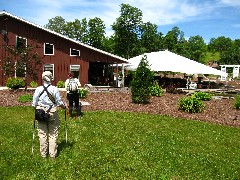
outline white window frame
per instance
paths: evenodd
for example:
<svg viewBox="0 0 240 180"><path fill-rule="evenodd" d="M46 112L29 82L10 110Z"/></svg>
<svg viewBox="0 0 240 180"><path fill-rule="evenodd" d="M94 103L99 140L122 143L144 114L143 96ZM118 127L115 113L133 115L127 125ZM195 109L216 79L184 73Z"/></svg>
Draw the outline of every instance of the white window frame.
<svg viewBox="0 0 240 180"><path fill-rule="evenodd" d="M54 44L48 43L44 43L44 55L54 55ZM53 49L53 53L51 54L46 54L46 44L51 45Z"/></svg>
<svg viewBox="0 0 240 180"><path fill-rule="evenodd" d="M70 72L72 72L77 71L78 73L78 77L75 78L79 79L80 77L80 65L70 65Z"/></svg>
<svg viewBox="0 0 240 180"><path fill-rule="evenodd" d="M25 39L26 42L25 47L27 47L27 38L19 36L16 36L16 50L18 48L17 43L18 43L18 39Z"/></svg>
<svg viewBox="0 0 240 180"><path fill-rule="evenodd" d="M45 71L49 71L52 72L52 77L54 81L54 64L44 64L43 67L43 73ZM52 70L48 70L48 69L45 70L46 66L47 68L51 68L52 66Z"/></svg>
<svg viewBox="0 0 240 180"><path fill-rule="evenodd" d="M80 50L76 49L70 48L70 56L80 56ZM76 55L72 54L72 51L77 51L78 53L78 55Z"/></svg>

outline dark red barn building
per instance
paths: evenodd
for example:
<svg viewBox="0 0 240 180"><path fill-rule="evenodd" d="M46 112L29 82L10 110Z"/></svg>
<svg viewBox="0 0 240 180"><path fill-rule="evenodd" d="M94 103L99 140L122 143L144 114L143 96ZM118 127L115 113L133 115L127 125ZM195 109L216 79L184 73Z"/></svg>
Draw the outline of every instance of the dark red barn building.
<svg viewBox="0 0 240 180"><path fill-rule="evenodd" d="M27 21L21 18L4 11L0 12L0 67L0 85L4 87L7 78L4 73L4 59L7 55L6 46L32 45L36 49L34 49L42 59L42 66L38 72L38 77L37 84L42 84L41 77L42 71L48 70L52 72L54 76L53 84L56 85L59 80L65 81L67 79L69 70L70 71L74 72L75 76L79 79L82 85L90 83L93 85L109 85L113 80L113 70L111 65L115 64L126 63L126 59L120 57L73 40L62 35ZM27 84L29 85L32 79L24 74L20 74L15 70L14 77L20 77L27 78Z"/></svg>

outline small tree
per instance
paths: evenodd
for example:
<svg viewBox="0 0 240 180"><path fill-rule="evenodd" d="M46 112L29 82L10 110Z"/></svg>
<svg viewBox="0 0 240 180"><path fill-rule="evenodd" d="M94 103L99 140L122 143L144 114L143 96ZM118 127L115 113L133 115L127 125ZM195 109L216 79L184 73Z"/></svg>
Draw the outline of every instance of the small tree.
<svg viewBox="0 0 240 180"><path fill-rule="evenodd" d="M37 52L35 51L33 46L22 46L17 48L14 46L5 46L6 50L8 53L6 57L4 59L4 67L3 65L4 71L6 76L14 77L15 73L15 71L22 73L20 74L25 74L25 91L27 88L27 76L30 76L35 82L38 78L38 72L41 67L42 63L41 59Z"/></svg>
<svg viewBox="0 0 240 180"><path fill-rule="evenodd" d="M149 63L147 60L147 56L145 55L141 60L135 73L132 80L131 85L132 101L135 103L149 103L149 102L151 95L151 87L153 86L154 80L154 74L149 68Z"/></svg>

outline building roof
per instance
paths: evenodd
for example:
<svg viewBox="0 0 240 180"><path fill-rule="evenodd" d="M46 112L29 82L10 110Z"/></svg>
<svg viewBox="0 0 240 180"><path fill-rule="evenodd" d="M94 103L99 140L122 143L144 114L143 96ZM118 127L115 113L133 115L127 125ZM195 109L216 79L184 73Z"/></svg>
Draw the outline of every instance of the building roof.
<svg viewBox="0 0 240 180"><path fill-rule="evenodd" d="M67 37L63 35L56 32L50 30L39 25L32 23L17 16L12 14L5 11L1 11L0 14L0 16L8 16L18 20L35 27L43 30L60 37L70 41L87 48L98 52L106 55L120 60L121 61L117 63L127 63L127 59L121 57L107 52L91 46L85 44L80 42ZM116 63L115 61L114 63Z"/></svg>

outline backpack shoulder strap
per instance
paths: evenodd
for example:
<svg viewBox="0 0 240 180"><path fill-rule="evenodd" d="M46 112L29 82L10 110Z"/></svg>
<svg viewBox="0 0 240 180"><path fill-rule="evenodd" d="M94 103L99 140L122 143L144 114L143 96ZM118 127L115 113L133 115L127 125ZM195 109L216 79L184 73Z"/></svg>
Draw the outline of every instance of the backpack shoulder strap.
<svg viewBox="0 0 240 180"><path fill-rule="evenodd" d="M55 104L55 100L52 95L52 94L49 93L47 89L50 85L50 83L46 88L43 84L43 88L44 88L42 92L40 93L39 98L44 92L45 91L46 91L48 96L53 103Z"/></svg>
<svg viewBox="0 0 240 180"><path fill-rule="evenodd" d="M39 97L44 93L45 89L46 88L47 88L51 85L50 84L46 87L44 85L43 86L43 90L40 94Z"/></svg>
<svg viewBox="0 0 240 180"><path fill-rule="evenodd" d="M50 85L50 83L47 87L43 86L44 90L45 91L46 91L48 96L53 103L55 104L55 100L53 96L51 96L53 95L49 93L47 89Z"/></svg>

